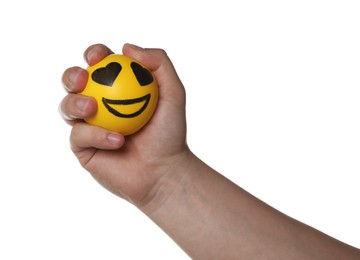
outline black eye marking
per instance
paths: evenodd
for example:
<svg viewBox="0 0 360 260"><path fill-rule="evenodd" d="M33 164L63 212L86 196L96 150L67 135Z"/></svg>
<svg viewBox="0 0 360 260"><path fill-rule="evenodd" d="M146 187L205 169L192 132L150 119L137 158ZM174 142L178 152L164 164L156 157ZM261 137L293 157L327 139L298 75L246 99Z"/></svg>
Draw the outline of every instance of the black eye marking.
<svg viewBox="0 0 360 260"><path fill-rule="evenodd" d="M131 67L135 75L137 80L141 86L145 86L153 82L154 80L152 75L150 71L144 68L139 64L135 62L131 62Z"/></svg>
<svg viewBox="0 0 360 260"><path fill-rule="evenodd" d="M100 84L108 86L112 86L115 80L119 74L122 68L120 64L116 62L111 62L105 67L100 68L95 70L92 74L92 80Z"/></svg>

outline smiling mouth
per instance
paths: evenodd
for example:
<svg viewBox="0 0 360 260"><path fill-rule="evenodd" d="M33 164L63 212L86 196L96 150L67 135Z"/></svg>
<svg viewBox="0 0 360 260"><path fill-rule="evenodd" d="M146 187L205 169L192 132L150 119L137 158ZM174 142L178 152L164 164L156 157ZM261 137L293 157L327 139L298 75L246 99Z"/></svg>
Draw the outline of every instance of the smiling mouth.
<svg viewBox="0 0 360 260"><path fill-rule="evenodd" d="M146 108L150 100L151 94L148 94L142 97L133 99L115 100L104 98L102 98L102 102L109 112L118 117L127 118L132 118L137 116L141 114ZM135 112L131 113L127 113L127 114L119 112L119 110L120 110L126 106L127 107L133 106L136 110ZM139 109L139 104L140 106L142 102L143 103L141 107ZM116 107L117 109L113 108Z"/></svg>

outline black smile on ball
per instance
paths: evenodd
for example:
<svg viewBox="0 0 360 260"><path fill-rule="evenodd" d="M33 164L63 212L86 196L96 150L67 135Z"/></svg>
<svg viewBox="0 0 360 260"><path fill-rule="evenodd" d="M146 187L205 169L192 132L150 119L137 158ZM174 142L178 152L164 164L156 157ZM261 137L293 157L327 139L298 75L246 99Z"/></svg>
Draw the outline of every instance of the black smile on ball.
<svg viewBox="0 0 360 260"><path fill-rule="evenodd" d="M127 118L132 118L137 116L141 114L146 108L149 103L151 97L151 93L146 95L138 98L131 99L115 100L104 98L102 98L102 102L109 112L118 117ZM122 106L132 105L137 104L142 102L144 102L143 106L137 111L133 113L129 114L125 114L120 112L112 107L111 105Z"/></svg>

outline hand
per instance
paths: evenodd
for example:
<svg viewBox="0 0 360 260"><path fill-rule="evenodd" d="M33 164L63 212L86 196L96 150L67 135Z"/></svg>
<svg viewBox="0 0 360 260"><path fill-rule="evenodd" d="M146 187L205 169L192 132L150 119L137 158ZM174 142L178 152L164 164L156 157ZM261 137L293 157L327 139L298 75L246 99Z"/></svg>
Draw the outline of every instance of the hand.
<svg viewBox="0 0 360 260"><path fill-rule="evenodd" d="M87 82L88 74L86 70L78 67L73 67L66 70L63 75L63 82L68 93L62 101L60 107L63 117L72 127L70 142L72 150L83 167L90 172L97 181L110 191L140 207L148 203L167 179L180 180L180 176L173 176L183 171L175 171L176 165L185 165L190 153L186 143L185 90L171 62L164 51L159 49L144 49L127 43L123 47L123 54L138 60L149 68L153 73L158 82L159 88L159 99L157 108L152 118L145 127L135 134L125 137L118 133L114 133L99 127L89 125L82 120L96 114L97 106L95 99L78 94L83 90ZM98 44L89 47L84 54L85 59L89 65L94 65L112 52L108 47Z"/></svg>
<svg viewBox="0 0 360 260"><path fill-rule="evenodd" d="M360 253L359 249L349 246L281 213L250 194L207 165L191 153L186 143L185 91L170 61L164 51L156 49L142 49L133 45L125 44L122 53L144 63L154 74L159 84L159 97L158 106L151 120L140 132L125 138L120 133L112 133L99 127L89 125L82 120L96 113L97 105L94 99L77 94L83 90L88 78L87 71L75 66L65 71L63 78L68 94L61 103L61 111L64 118L73 127L71 134L71 147L81 164L107 189L133 203L160 227L193 258L198 259L256 259L266 256L278 259L359 259ZM104 45L93 45L86 50L85 57L90 66L95 64L112 52Z"/></svg>

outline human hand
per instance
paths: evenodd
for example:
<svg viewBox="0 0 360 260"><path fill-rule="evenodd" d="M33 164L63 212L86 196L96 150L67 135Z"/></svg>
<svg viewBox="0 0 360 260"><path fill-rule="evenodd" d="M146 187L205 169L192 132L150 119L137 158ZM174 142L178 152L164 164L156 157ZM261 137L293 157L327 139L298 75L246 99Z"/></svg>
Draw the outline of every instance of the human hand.
<svg viewBox="0 0 360 260"><path fill-rule="evenodd" d="M83 167L90 172L97 181L110 191L134 204L139 207L145 206L159 191L164 183L171 179L173 183L179 180L182 171L176 171L177 165L183 167L191 154L186 143L185 90L170 60L164 51L159 49L144 49L127 43L123 47L123 54L138 60L150 69L158 82L159 90L159 98L157 107L153 116L146 126L134 135L125 137L118 133L111 132L105 129L85 123L83 119L96 114L97 106L95 99L78 94L83 90L87 82L88 74L86 70L79 67L73 67L66 70L63 75L63 82L68 93L62 101L60 107L62 116L72 127L70 139L72 150ZM100 44L88 47L83 56L89 65L94 65L112 52L109 48Z"/></svg>

